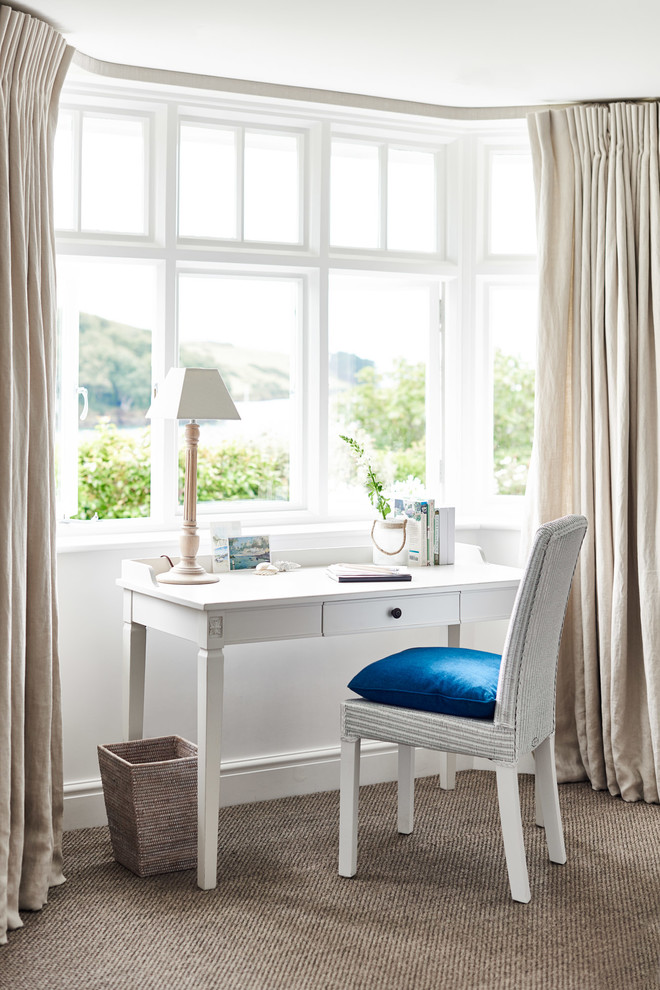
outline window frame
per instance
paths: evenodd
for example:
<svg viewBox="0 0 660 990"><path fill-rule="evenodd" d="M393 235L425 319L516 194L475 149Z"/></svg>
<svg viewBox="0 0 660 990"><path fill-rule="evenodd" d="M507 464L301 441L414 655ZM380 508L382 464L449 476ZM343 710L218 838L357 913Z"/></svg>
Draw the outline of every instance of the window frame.
<svg viewBox="0 0 660 990"><path fill-rule="evenodd" d="M153 244L156 239L155 219L156 211L156 192L158 185L156 178L156 128L155 111L152 107L124 109L99 107L94 105L62 100L60 111L65 110L73 115L73 159L74 173L72 177L74 225L70 228L57 228L56 233L58 241L85 242L89 244L117 245L128 244ZM145 134L143 180L143 229L141 233L101 231L82 227L82 210L83 124L85 118L122 119L141 120Z"/></svg>
<svg viewBox="0 0 660 990"><path fill-rule="evenodd" d="M205 127L232 130L236 136L236 238L229 238L179 234L178 202L179 198L179 164L178 153L176 170L177 178L176 243L179 248L207 247L214 251L231 251L289 253L309 253L308 191L308 130L283 123L267 127L260 118L248 123L220 115L214 117L181 110L177 114L177 153L182 126L187 124ZM272 133L294 137L298 144L299 189L298 198L298 240L290 242L267 241L244 238L245 200L245 135L249 133Z"/></svg>
<svg viewBox="0 0 660 990"><path fill-rule="evenodd" d="M447 408L458 407L461 411L459 428L449 436L447 450L448 496L450 503L460 506L462 516L509 525L520 518L522 496L497 495L492 492L493 382L489 370L490 338L487 318L486 293L490 284L523 284L532 286L537 283L536 257L528 254L508 255L491 253L489 224L490 169L494 154L501 153L531 155L526 129L508 122L506 126L491 126L490 133L477 133L463 145L461 157L456 163L466 183L476 190L472 210L465 196L463 215L466 219L458 247L460 274L451 289L449 298L459 335L448 337L448 367L456 369L456 376L448 375L446 380Z"/></svg>
<svg viewBox="0 0 660 990"><path fill-rule="evenodd" d="M245 516L246 525L274 530L280 527L345 527L346 519L333 516L327 493L328 369L328 286L331 271L434 277L444 298L432 347L439 389L426 397L431 434L426 453L437 497L457 506L459 517L505 518L510 511L501 500L475 499L472 452L483 442L484 423L475 421L472 399L475 387L473 360L481 341L476 288L480 277L513 274L534 275L535 259L487 256L484 226L488 152L501 148L529 150L524 122L460 122L367 111L157 87L73 81L65 84L61 99L62 109L149 115L149 235L92 235L79 231L56 231L58 254L145 259L159 262L159 309L152 350L153 381L162 381L177 355L176 274L190 267L232 272L288 273L303 280L304 288L300 319L300 405L304 417L301 449L306 470L300 482L303 503L285 507L227 503L226 516ZM181 121L301 134L301 237L300 245L179 237L177 218L178 158L176 137ZM414 150L432 150L436 158L437 249L432 253L336 247L330 244L330 146L334 138ZM173 507L172 493L176 491L175 424L152 422L152 518L69 523L63 533L82 533L87 538L178 529L182 512ZM198 519L201 527L219 511L200 508ZM386 205L386 189L380 193Z"/></svg>

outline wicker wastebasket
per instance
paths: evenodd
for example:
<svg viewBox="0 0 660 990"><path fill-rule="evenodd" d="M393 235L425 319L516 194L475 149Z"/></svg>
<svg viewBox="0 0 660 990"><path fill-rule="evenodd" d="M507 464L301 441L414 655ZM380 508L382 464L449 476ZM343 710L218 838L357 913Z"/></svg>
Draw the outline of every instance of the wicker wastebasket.
<svg viewBox="0 0 660 990"><path fill-rule="evenodd" d="M115 859L140 877L161 873L193 868L197 861L197 746L179 736L166 736L98 746L98 756L111 841Z"/></svg>

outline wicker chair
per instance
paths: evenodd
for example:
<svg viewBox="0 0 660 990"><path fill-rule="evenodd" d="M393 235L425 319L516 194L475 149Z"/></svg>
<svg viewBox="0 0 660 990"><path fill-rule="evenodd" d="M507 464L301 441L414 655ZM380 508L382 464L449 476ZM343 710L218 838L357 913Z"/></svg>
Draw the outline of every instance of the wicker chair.
<svg viewBox="0 0 660 990"><path fill-rule="evenodd" d="M360 740L365 738L398 743L399 751L398 832L411 833L413 825L414 746L488 759L495 767L502 830L511 894L515 901L529 902L530 894L518 793L517 766L521 757L533 752L536 770L537 824L544 825L550 861L565 864L566 859L557 788L554 754L555 688L558 651L570 587L587 524L585 517L572 515L545 524L538 530L515 602L497 679L494 714L486 719L439 713L360 699L348 700L341 705L342 752L341 757L339 874L345 877L355 876L357 866L357 823Z"/></svg>

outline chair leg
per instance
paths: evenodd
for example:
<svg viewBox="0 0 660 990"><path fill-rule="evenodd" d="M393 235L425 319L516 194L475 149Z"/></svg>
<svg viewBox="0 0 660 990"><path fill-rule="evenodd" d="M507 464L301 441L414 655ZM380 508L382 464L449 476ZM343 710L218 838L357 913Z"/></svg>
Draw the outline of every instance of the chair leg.
<svg viewBox="0 0 660 990"><path fill-rule="evenodd" d="M398 832L402 834L409 834L413 831L414 817L414 781L415 759L415 747L398 743L398 809L397 822Z"/></svg>
<svg viewBox="0 0 660 990"><path fill-rule="evenodd" d="M518 787L517 767L496 766L496 775L500 816L508 874L512 898L516 901L527 903L531 899L525 853Z"/></svg>
<svg viewBox="0 0 660 990"><path fill-rule="evenodd" d="M359 793L360 757L360 738L353 740L341 740L340 777L340 818L339 841L339 876L350 877L355 875L357 868L358 809Z"/></svg>
<svg viewBox="0 0 660 990"><path fill-rule="evenodd" d="M537 826L544 827L544 820L541 797L539 769L535 759L535 822ZM537 754L533 753L534 757Z"/></svg>
<svg viewBox="0 0 660 990"><path fill-rule="evenodd" d="M536 778L545 827L549 857L551 861L560 864L564 864L567 858L565 848L558 793L554 749L554 733L541 743L534 752L536 769Z"/></svg>
<svg viewBox="0 0 660 990"><path fill-rule="evenodd" d="M456 765L456 753L442 752L438 754L440 755L439 781L441 789L454 789L455 785Z"/></svg>

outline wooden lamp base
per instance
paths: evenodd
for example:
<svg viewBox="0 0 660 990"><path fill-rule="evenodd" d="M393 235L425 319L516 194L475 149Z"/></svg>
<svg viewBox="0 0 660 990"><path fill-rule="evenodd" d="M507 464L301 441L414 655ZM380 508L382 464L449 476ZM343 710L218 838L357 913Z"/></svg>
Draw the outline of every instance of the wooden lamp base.
<svg viewBox="0 0 660 990"><path fill-rule="evenodd" d="M182 532L179 539L181 554L181 560L168 571L158 575L157 579L159 583L168 584L197 585L219 582L219 575L207 572L197 561L196 557L199 545L196 522L197 480L197 449L199 437L199 426L193 419L185 427L185 468L183 513L184 517Z"/></svg>
<svg viewBox="0 0 660 990"><path fill-rule="evenodd" d="M173 568L157 576L158 582L164 584L173 584L198 585L214 583L219 581L219 575L207 572L200 565L196 565L195 570L183 566L183 561L171 567Z"/></svg>

